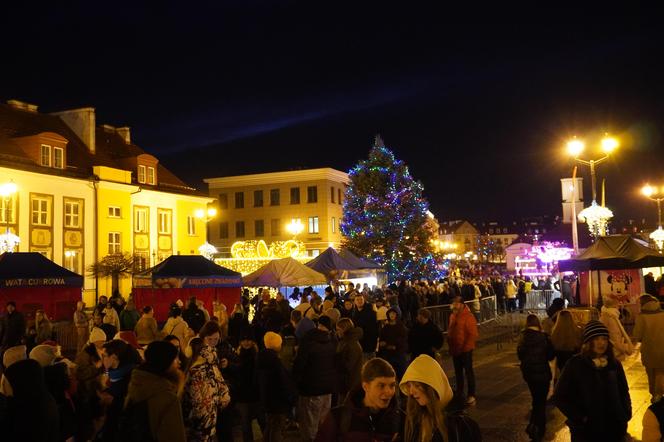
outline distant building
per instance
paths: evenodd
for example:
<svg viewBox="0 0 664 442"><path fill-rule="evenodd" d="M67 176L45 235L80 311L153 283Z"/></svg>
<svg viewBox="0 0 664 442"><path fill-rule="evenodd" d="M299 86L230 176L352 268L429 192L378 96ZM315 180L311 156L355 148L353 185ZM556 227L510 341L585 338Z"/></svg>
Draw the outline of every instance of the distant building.
<svg viewBox="0 0 664 442"><path fill-rule="evenodd" d="M221 177L203 179L209 185L209 196L218 200L219 216L210 224L210 241L223 255L228 256L233 242L249 240L264 240L268 245L272 242L292 239L296 235L288 230L291 224L298 224L302 226L302 230L296 238L303 241L309 255L313 257L330 246L339 248L342 238L340 227L345 189L348 184L348 174L331 168L314 169Z"/></svg>
<svg viewBox="0 0 664 442"><path fill-rule="evenodd" d="M480 234L479 230L468 221L464 220L455 220L453 221L440 222L439 239L443 242L456 245L455 251L458 255L462 255L468 252L475 252L477 244Z"/></svg>

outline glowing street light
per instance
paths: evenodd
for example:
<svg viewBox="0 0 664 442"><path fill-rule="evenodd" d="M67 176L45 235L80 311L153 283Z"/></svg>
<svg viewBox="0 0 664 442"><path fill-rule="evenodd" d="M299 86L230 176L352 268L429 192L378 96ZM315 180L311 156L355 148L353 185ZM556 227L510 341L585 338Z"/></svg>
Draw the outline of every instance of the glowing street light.
<svg viewBox="0 0 664 442"><path fill-rule="evenodd" d="M651 200L657 202L658 220L658 228L649 235L649 236L656 244L661 254L664 247L664 229L662 228L661 201L664 200L664 195L659 192L659 189L648 184L646 184L641 190L642 195ZM664 194L664 187L662 190Z"/></svg>
<svg viewBox="0 0 664 442"><path fill-rule="evenodd" d="M205 242L198 249L199 253L207 259L212 260L215 253L217 253L217 249L212 245L208 242L209 232L209 221L216 217L217 213L216 209L212 207L208 207L207 210L201 209L197 209L194 213L195 217L201 220L206 223L206 231Z"/></svg>
<svg viewBox="0 0 664 442"><path fill-rule="evenodd" d="M619 141L607 135L601 140L601 148L604 154L605 155L597 159L589 160L584 160L579 157L585 148L584 142L575 138L571 140L567 143L567 151L576 161L582 164L590 166L591 175L592 195L592 200L596 202L596 182L595 167L606 160L619 146Z"/></svg>
<svg viewBox="0 0 664 442"><path fill-rule="evenodd" d="M293 235L295 237L304 230L304 226L299 218L295 218L290 220L292 221L288 224L286 226L287 231Z"/></svg>
<svg viewBox="0 0 664 442"><path fill-rule="evenodd" d="M9 224L10 210L13 195L17 192L18 188L16 184L12 181L9 182L0 185L0 196L2 199L4 206L4 217L6 229L5 228L5 233L0 235L0 253L13 252L21 240L18 236L10 232Z"/></svg>

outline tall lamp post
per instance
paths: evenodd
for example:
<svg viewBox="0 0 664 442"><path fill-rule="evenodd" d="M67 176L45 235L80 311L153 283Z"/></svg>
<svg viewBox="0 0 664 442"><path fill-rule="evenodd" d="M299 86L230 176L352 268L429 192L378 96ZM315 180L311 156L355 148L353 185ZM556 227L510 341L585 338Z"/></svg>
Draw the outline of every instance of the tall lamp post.
<svg viewBox="0 0 664 442"><path fill-rule="evenodd" d="M585 143L578 139L574 138L567 143L567 151L578 163L589 166L591 175L592 202L590 207L584 209L577 215L583 220L587 222L592 236L596 239L600 236L606 235L606 230L609 219L613 217L613 213L608 208L604 207L604 200L601 205L597 204L596 181L596 166L607 160L619 145L619 141L607 135L601 140L601 149L604 155L597 159L586 160L579 157L585 149Z"/></svg>
<svg viewBox="0 0 664 442"><path fill-rule="evenodd" d="M664 199L664 195L658 196L659 190L655 187L649 185L645 185L641 190L642 194L649 199L657 203L658 217L658 226L656 230L652 232L649 236L656 244L660 253L661 253L664 246L664 230L662 227L662 220L661 203ZM662 190L664 193L664 188Z"/></svg>
<svg viewBox="0 0 664 442"><path fill-rule="evenodd" d="M0 235L0 253L10 252L14 252L14 250L20 241L18 236L11 233L9 225L10 225L10 206L12 203L12 197L17 191L17 185L12 181L0 185L0 193L4 206L5 233Z"/></svg>
<svg viewBox="0 0 664 442"><path fill-rule="evenodd" d="M210 206L207 210L199 209L195 211L195 217L205 222L206 230L205 241L203 245L198 248L200 254L207 259L212 260L217 250L213 245L208 242L209 234L209 223L217 214L217 210Z"/></svg>

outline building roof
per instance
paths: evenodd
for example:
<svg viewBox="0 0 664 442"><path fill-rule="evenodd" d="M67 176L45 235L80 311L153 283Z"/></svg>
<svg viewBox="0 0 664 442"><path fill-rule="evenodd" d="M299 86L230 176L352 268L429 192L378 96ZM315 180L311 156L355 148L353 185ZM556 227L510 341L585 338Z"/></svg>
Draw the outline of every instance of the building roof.
<svg viewBox="0 0 664 442"><path fill-rule="evenodd" d="M329 180L345 184L349 182L347 173L328 167L326 168L308 169L291 171L287 171L231 176L212 178L205 178L204 181L212 188L272 184L297 182L298 181Z"/></svg>
<svg viewBox="0 0 664 442"><path fill-rule="evenodd" d="M0 166L45 174L87 179L93 176L93 166L103 166L135 172L136 157L147 153L135 144L126 142L115 129L109 126L96 126L95 131L95 147L93 153L79 136L57 115L37 112L36 106L30 109L20 108L10 104L0 103ZM61 169L42 166L27 155L18 141L22 137L38 135L45 133L56 134L66 139L66 169ZM158 183L154 186L140 184L143 186L166 192L201 195L206 195L186 184L160 163L157 166ZM135 173L132 176L132 183L138 185Z"/></svg>

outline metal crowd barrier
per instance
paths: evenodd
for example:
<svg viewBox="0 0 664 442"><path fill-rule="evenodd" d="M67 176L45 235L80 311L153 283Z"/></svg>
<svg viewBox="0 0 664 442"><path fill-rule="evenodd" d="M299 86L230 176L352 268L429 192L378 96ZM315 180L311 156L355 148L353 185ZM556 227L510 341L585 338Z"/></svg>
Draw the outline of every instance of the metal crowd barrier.
<svg viewBox="0 0 664 442"><path fill-rule="evenodd" d="M472 300L464 302L475 316L479 325L495 320L497 316L497 310L496 297L494 296ZM445 304L443 305L424 307L431 312L431 320L445 333L447 332L450 316L452 312L451 308L451 304Z"/></svg>
<svg viewBox="0 0 664 442"><path fill-rule="evenodd" d="M558 294L558 298L560 296L559 292L552 290L532 290L526 294L525 310L545 310L549 308L553 299L555 294Z"/></svg>

